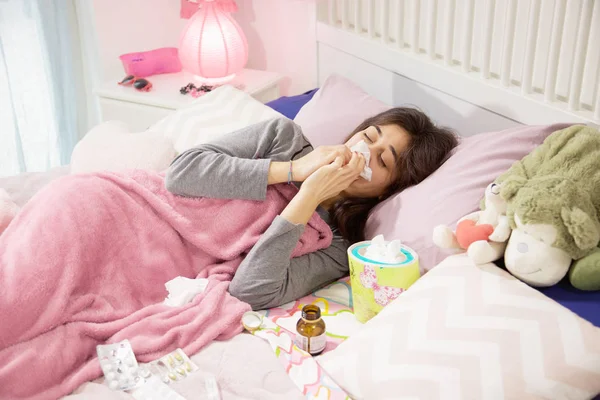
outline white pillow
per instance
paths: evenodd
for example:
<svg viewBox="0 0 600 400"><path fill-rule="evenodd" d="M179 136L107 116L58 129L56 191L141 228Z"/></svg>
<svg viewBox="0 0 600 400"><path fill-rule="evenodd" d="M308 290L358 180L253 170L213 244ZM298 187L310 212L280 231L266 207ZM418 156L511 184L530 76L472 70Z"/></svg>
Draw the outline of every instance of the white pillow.
<svg viewBox="0 0 600 400"><path fill-rule="evenodd" d="M0 188L0 235L7 228L9 224L19 211L19 208L11 198L7 191L4 189Z"/></svg>
<svg viewBox="0 0 600 400"><path fill-rule="evenodd" d="M189 106L180 109L169 115L148 128L149 132L161 133L172 140L175 148L179 153L223 135L262 121L283 116L281 114L256 100L248 94L229 85L225 85L218 88L197 99Z"/></svg>
<svg viewBox="0 0 600 400"><path fill-rule="evenodd" d="M465 254L446 259L425 275L355 334L332 351L320 357L318 361L328 375L354 399L414 398L425 399L526 399L541 398L564 399L589 399L600 392L600 329L591 324L493 264L475 266Z"/></svg>
<svg viewBox="0 0 600 400"><path fill-rule="evenodd" d="M100 124L91 129L78 143L74 148L71 159L71 174L101 171L117 171L129 169L145 169L159 172L165 170L176 155L172 141L162 135L153 132L131 133L125 123L118 121L109 121Z"/></svg>

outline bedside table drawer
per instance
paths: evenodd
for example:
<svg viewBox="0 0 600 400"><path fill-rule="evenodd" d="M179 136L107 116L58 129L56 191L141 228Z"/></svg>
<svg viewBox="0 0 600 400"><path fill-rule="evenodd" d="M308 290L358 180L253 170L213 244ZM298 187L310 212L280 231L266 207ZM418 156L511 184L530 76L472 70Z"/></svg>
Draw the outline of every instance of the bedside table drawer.
<svg viewBox="0 0 600 400"><path fill-rule="evenodd" d="M252 97L264 104L274 100L280 97L280 89L279 84L274 84L265 88L256 92L252 94Z"/></svg>
<svg viewBox="0 0 600 400"><path fill-rule="evenodd" d="M144 131L150 126L161 119L172 113L174 110L155 106L145 105L101 97L100 102L102 121L117 120L122 121L128 124L132 132L140 132Z"/></svg>

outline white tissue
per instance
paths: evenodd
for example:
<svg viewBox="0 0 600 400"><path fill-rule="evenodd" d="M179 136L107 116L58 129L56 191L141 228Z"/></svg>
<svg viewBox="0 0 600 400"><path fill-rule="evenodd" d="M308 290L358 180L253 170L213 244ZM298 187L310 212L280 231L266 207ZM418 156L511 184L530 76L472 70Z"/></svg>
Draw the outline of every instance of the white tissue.
<svg viewBox="0 0 600 400"><path fill-rule="evenodd" d="M394 240L386 244L383 235L378 235L373 238L370 245L366 249L364 256L369 259L377 262L388 263L396 263L401 262L404 258L401 252L402 244L400 240Z"/></svg>
<svg viewBox="0 0 600 400"><path fill-rule="evenodd" d="M215 377L214 376L210 376L205 379L205 386L207 398L210 400L221 400L221 397L218 385Z"/></svg>
<svg viewBox="0 0 600 400"><path fill-rule="evenodd" d="M353 151L363 154L365 161L365 166L363 170L360 175L362 177L367 181L371 181L372 175L372 171L369 167L370 159L370 152L367 143L363 140L362 140L350 148L352 152Z"/></svg>
<svg viewBox="0 0 600 400"><path fill-rule="evenodd" d="M191 279L179 276L165 283L165 286L169 294L164 300L164 304L173 307L181 306L190 302L197 295L205 291L208 284L208 279Z"/></svg>

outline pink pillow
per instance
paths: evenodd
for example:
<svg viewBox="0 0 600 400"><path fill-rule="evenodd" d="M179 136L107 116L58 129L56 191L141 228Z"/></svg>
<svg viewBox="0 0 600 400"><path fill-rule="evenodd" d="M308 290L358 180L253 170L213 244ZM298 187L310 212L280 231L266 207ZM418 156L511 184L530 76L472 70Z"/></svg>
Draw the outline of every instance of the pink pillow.
<svg viewBox="0 0 600 400"><path fill-rule="evenodd" d="M436 247L432 240L432 231L436 225L445 224L454 228L457 221L465 215L479 209L479 203L483 196L486 186L515 162L522 158L543 142L545 138L553 132L569 126L569 124L557 124L548 126L523 126L496 132L486 133L464 138L451 157L433 174L418 185L409 188L387 200L375 208L367 223L366 232L367 240L381 233L388 240L399 239L418 253L422 270L426 271L435 266L447 256L448 252Z"/></svg>
<svg viewBox="0 0 600 400"><path fill-rule="evenodd" d="M331 145L343 143L353 130L366 119L387 110L390 106L369 95L354 83L339 75L333 74L327 78L324 84L315 94L312 99L301 108L294 120L302 129L305 136L314 147L325 145Z"/></svg>

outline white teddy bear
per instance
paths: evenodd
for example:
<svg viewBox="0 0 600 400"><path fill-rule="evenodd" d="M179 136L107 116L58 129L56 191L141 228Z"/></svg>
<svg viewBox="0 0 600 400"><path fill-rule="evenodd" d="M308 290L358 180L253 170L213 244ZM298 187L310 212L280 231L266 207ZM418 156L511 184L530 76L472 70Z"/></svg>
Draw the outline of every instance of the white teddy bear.
<svg viewBox="0 0 600 400"><path fill-rule="evenodd" d="M511 230L506 213L506 203L499 194L500 186L492 182L485 190L485 209L469 214L457 222L456 234L448 226L442 225L435 227L433 234L433 241L438 247L445 248L465 249L470 259L477 265L492 262L502 258L506 247L506 243L511 234Z"/></svg>

